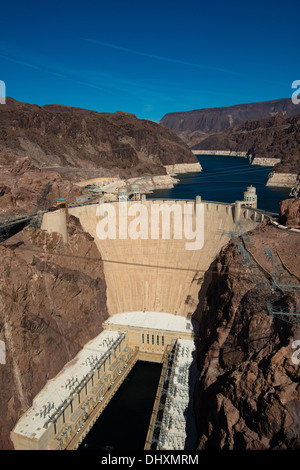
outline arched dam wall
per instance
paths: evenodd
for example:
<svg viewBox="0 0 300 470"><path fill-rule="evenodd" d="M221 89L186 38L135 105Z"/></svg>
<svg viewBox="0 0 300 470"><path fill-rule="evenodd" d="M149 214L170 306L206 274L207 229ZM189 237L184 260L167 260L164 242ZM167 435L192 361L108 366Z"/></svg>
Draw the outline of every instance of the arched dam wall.
<svg viewBox="0 0 300 470"><path fill-rule="evenodd" d="M107 298L109 315L125 312L139 311L166 312L187 317L193 316L199 301L198 295L202 286L205 274L221 249L231 239L230 232L237 231L237 220L244 231L248 231L254 229L264 216L253 209L241 208L240 205L200 201L203 218L204 242L200 249L186 250L187 239L183 236L180 240L174 237L174 221L171 214L170 235L168 239L162 239L162 219L160 220L159 235L158 239L135 239L128 237L124 239L118 239L120 202L108 203L115 208L117 227L117 239L99 239L97 232L97 225L101 217L97 216L98 204L94 204L69 208L69 213L79 218L84 230L93 236L102 256L104 264L104 270L107 286ZM45 214L41 229L61 232L66 239L64 216L64 210ZM171 206L176 202L184 214L185 205L193 206L190 217L195 227L196 219L196 201L178 201L166 200L164 204ZM152 200L145 200L138 203L128 200L128 209L133 204L143 204L150 215L152 205L159 205L164 201ZM149 235L151 230L151 216L148 220Z"/></svg>

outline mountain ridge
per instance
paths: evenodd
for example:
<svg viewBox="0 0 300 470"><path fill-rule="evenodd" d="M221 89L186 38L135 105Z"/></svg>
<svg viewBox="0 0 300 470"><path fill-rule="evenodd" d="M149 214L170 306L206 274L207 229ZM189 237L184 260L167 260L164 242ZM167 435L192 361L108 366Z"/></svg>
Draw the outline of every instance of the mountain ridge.
<svg viewBox="0 0 300 470"><path fill-rule="evenodd" d="M209 136L200 143L193 147L194 150L227 150L244 152L248 152L254 158L272 158L280 160L273 168L275 173L285 173L298 174L300 170L300 114L297 115L284 117L285 116L278 115L268 118L247 121L243 124L230 128L219 134Z"/></svg>
<svg viewBox="0 0 300 470"><path fill-rule="evenodd" d="M277 114L285 116L292 116L300 113L300 108L293 104L291 98L280 98L280 99L258 102L239 104L229 106L210 108L204 108L181 112L168 113L158 122L177 133L190 147L194 147L209 135L222 132L229 128L243 123L249 120L271 117Z"/></svg>
<svg viewBox="0 0 300 470"><path fill-rule="evenodd" d="M117 173L121 177L128 177L157 174L167 174L164 165L179 163L194 163L198 161L187 146L175 133L156 123L136 118L133 114L118 111L114 113L105 113L79 108L55 104L42 106L20 102L8 97L5 105L0 106L0 153L9 152L20 157L28 157L38 168L47 167L70 169L95 170L99 173L100 168L106 177Z"/></svg>

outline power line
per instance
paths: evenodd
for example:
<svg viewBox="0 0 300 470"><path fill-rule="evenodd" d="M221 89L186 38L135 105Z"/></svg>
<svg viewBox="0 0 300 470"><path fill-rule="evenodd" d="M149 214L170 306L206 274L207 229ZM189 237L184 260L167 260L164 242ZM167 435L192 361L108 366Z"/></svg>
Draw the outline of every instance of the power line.
<svg viewBox="0 0 300 470"><path fill-rule="evenodd" d="M225 275L229 273L227 272L222 273L218 270L195 268L181 268L176 266L172 266L152 264L139 263L127 261L114 260L108 259L68 254L67 254L42 251L26 249L22 248L18 248L18 251L28 252L40 255L48 255L58 257L72 258L87 261L93 261L101 263L108 263L125 265L134 266L132 267L139 266L145 268L156 268L174 270L191 271L197 273L216 273ZM178 251L159 252L159 255L172 254L186 254L186 250L178 252ZM236 272L230 274L245 274L247 270L236 270ZM222 264L222 267L232 267L232 264ZM8 245L4 247L9 248Z"/></svg>

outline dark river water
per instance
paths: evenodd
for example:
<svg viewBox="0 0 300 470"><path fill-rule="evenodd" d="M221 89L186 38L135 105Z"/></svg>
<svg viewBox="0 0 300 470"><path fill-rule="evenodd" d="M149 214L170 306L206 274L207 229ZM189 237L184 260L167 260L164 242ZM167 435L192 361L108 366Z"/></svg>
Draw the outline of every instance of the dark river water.
<svg viewBox="0 0 300 470"><path fill-rule="evenodd" d="M258 196L258 208L271 212L278 213L278 205L280 201L288 197L290 189L275 187L267 187L265 184L272 167L266 167L251 165L247 158L224 156L210 156L198 156L198 158L203 170L202 172L184 174L175 176L180 180L172 189L156 190L148 198L179 199L194 199L197 195L201 196L203 200L225 202L232 203L236 200L243 200L243 193L250 184L256 187L256 191Z"/></svg>
<svg viewBox="0 0 300 470"><path fill-rule="evenodd" d="M138 361L122 385L98 419L95 424L78 449L79 450L143 450L145 443L162 367L161 364Z"/></svg>

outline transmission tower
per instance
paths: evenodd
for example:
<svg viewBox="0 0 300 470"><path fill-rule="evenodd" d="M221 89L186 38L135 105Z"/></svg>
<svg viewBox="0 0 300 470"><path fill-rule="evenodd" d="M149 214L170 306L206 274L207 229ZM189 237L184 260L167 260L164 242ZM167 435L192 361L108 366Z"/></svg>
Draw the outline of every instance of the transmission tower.
<svg viewBox="0 0 300 470"><path fill-rule="evenodd" d="M265 248L265 250L266 254L272 265L272 270L271 274L273 279L274 284L278 289L283 291L284 292L294 292L299 290L299 284L291 283L292 282L285 283L281 280L287 277L287 275L286 271L283 267L281 262L279 262L278 258L275 257L273 251L269 248Z"/></svg>
<svg viewBox="0 0 300 470"><path fill-rule="evenodd" d="M261 287L268 293L272 293L276 290L280 290L283 294L299 292L299 288L300 286L290 282L284 283L280 282L280 276L284 273L286 278L286 272L280 262L275 258L271 249L266 248L265 251L272 264L273 271L269 275L262 266L260 266L251 253L250 248L255 246L254 241L246 230L244 230L240 222L237 222L237 231L221 232L229 234L237 250L241 263L247 271L251 281L256 285ZM267 307L268 314L273 317L294 325L300 325L299 301L293 312L291 312L288 307L275 306L270 302L268 302Z"/></svg>

